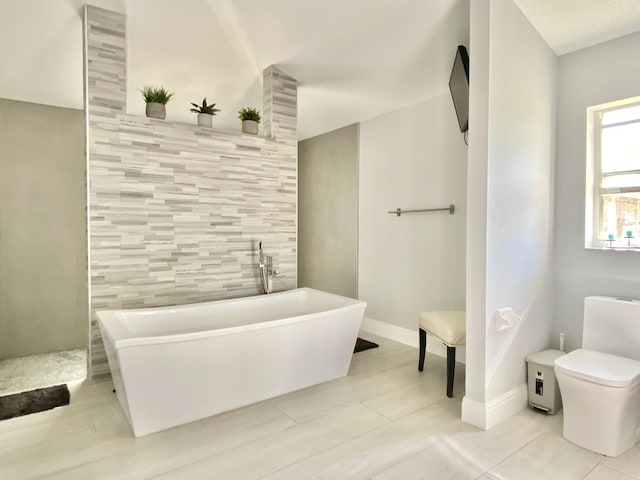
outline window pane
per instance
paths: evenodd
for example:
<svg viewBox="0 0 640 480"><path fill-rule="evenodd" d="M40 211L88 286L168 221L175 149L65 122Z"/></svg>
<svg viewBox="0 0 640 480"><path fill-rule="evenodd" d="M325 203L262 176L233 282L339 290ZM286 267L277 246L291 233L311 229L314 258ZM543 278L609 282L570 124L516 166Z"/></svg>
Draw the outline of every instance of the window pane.
<svg viewBox="0 0 640 480"><path fill-rule="evenodd" d="M601 164L603 173L618 171L635 170L640 170L640 123L637 123L607 128L602 130L601 157Z"/></svg>
<svg viewBox="0 0 640 480"><path fill-rule="evenodd" d="M611 246L617 246L640 245L638 237L640 234L640 193L626 193L624 194L616 194L602 195L602 201L600 231L600 238L606 240L610 234L615 238ZM632 239L625 238L630 230Z"/></svg>
<svg viewBox="0 0 640 480"><path fill-rule="evenodd" d="M602 125L606 125L634 120L640 118L640 104L635 106L618 109L605 112L602 115Z"/></svg>
<svg viewBox="0 0 640 480"><path fill-rule="evenodd" d="M640 187L640 174L629 174L625 175L617 175L607 176L603 177L602 183L602 187L605 188L633 187Z"/></svg>

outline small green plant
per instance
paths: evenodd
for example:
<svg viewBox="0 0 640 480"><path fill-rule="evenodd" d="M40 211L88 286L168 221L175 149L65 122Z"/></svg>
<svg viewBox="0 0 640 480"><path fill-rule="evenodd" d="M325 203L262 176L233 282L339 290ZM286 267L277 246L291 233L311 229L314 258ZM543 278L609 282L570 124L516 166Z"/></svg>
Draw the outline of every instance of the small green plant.
<svg viewBox="0 0 640 480"><path fill-rule="evenodd" d="M253 120L260 124L261 118L260 112L254 108L250 107L241 109L238 113L239 113L238 117L243 121L248 120Z"/></svg>
<svg viewBox="0 0 640 480"><path fill-rule="evenodd" d="M140 91L146 103L159 103L164 105L170 101L174 94L169 92L163 87L152 87L144 86Z"/></svg>
<svg viewBox="0 0 640 480"><path fill-rule="evenodd" d="M200 105L195 103L191 103L191 105L196 108L191 108L190 111L196 113L201 114L205 114L216 115L216 112L218 112L221 110L214 108L216 104L215 103L208 105L205 97Z"/></svg>

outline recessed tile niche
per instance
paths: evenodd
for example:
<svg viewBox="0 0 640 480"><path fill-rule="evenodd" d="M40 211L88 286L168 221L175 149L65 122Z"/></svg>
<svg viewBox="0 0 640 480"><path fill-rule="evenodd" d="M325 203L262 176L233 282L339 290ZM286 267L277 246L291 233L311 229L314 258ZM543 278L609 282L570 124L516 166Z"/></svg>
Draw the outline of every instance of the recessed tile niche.
<svg viewBox="0 0 640 480"><path fill-rule="evenodd" d="M109 372L95 312L104 309L137 308L199 302L261 293L256 266L258 240L262 240L280 274L274 281L275 290L296 288L297 88L296 80L271 65L264 72L263 136L221 133L194 125L134 116L126 113L126 20L124 15L91 6L84 6L85 108L87 118L88 218L91 319L90 368L93 377Z"/></svg>

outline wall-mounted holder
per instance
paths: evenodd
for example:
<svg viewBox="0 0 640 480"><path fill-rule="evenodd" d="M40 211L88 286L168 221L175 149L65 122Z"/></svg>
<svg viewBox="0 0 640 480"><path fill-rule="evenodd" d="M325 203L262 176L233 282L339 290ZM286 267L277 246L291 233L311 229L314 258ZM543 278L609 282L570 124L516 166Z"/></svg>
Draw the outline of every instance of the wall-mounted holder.
<svg viewBox="0 0 640 480"><path fill-rule="evenodd" d="M495 327L496 331L503 331L512 327L521 320L521 316L516 314L511 307L503 307L497 309L494 315Z"/></svg>

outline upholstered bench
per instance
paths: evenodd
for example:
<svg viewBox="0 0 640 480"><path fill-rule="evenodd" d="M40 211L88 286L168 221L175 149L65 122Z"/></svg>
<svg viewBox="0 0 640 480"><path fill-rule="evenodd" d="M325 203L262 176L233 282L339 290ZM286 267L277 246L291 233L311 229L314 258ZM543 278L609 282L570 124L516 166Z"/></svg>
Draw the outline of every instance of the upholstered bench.
<svg viewBox="0 0 640 480"><path fill-rule="evenodd" d="M432 312L423 312L419 314L419 357L418 370L423 372L426 351L427 333L431 334L441 340L447 347L447 396L452 398L455 366L456 347L465 345L466 341L466 318L465 311L434 311Z"/></svg>

